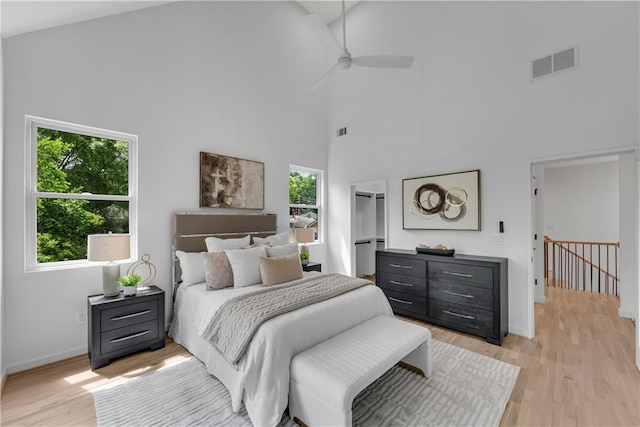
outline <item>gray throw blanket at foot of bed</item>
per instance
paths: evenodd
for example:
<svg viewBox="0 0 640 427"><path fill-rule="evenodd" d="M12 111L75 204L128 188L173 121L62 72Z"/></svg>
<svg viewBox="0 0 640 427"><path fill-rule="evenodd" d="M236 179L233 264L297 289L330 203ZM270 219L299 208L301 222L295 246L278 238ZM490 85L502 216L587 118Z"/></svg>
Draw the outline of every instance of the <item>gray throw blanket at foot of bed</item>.
<svg viewBox="0 0 640 427"><path fill-rule="evenodd" d="M338 274L331 274L307 278L284 284L265 288L253 293L242 295L231 299L223 304L216 312L201 337L213 344L224 356L230 363L235 364L242 358L253 336L262 323L276 316L322 301L329 299L362 286L373 284L366 280Z"/></svg>

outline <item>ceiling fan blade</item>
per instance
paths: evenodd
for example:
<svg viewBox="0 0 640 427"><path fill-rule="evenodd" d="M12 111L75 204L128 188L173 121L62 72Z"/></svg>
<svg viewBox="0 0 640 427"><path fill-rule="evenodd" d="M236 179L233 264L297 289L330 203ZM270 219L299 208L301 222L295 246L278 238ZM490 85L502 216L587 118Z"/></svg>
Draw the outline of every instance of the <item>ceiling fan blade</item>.
<svg viewBox="0 0 640 427"><path fill-rule="evenodd" d="M329 70L318 79L310 89L310 90L314 90L318 88L320 86L333 75L335 74L342 69L341 64L339 63L334 64Z"/></svg>
<svg viewBox="0 0 640 427"><path fill-rule="evenodd" d="M411 56L378 55L377 55L371 56L360 56L352 58L352 65L361 67L382 68L405 69L411 68L414 61L415 57Z"/></svg>
<svg viewBox="0 0 640 427"><path fill-rule="evenodd" d="M321 17L314 14L306 16L307 21L316 33L322 40L329 50L330 55L333 57L338 57L342 55L345 49L343 47Z"/></svg>

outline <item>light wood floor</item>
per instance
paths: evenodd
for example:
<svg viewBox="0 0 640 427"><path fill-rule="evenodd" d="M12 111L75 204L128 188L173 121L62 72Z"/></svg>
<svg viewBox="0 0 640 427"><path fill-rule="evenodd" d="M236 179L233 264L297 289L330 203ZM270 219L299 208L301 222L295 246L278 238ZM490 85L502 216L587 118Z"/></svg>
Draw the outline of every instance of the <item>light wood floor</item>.
<svg viewBox="0 0 640 427"><path fill-rule="evenodd" d="M502 419L501 425L542 426L611 426L615 425L640 426L640 374L634 364L634 326L631 321L617 317L617 302L615 298L559 289L548 288L546 305L536 305L536 337L533 341L512 334L507 337L502 347L489 344L480 338L429 325L434 338L522 367L515 387ZM2 426L30 425L53 426L90 426L96 423L91 391L106 384L116 384L189 356L182 347L168 339L166 348L155 352L143 352L116 360L110 365L95 372L90 371L87 356L81 356L9 376L0 404ZM140 398L153 398L153 390L149 390L149 395Z"/></svg>

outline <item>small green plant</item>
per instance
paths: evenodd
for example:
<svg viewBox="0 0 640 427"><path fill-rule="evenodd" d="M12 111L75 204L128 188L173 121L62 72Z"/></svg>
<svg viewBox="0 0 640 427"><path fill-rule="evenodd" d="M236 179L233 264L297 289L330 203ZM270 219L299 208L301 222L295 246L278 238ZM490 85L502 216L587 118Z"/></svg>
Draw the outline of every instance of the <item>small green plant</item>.
<svg viewBox="0 0 640 427"><path fill-rule="evenodd" d="M125 276L124 276L119 279L119 283L123 286L137 286L138 283L142 280L142 276L141 276L137 274L130 274Z"/></svg>
<svg viewBox="0 0 640 427"><path fill-rule="evenodd" d="M310 259L309 258L309 254L305 252L301 252L300 254L300 258L302 261Z"/></svg>

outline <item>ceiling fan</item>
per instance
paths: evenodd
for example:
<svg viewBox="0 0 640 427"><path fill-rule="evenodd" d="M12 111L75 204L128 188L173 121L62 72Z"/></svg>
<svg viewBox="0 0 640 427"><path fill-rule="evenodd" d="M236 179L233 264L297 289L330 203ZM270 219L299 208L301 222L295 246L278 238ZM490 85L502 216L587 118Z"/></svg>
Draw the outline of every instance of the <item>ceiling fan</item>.
<svg viewBox="0 0 640 427"><path fill-rule="evenodd" d="M313 14L307 16L306 18L329 49L329 54L337 56L337 62L324 74L319 78L311 88L312 90L317 88L332 76L342 70L347 70L352 66L374 68L403 69L407 69L411 67L414 61L414 56L379 55L361 56L352 57L351 53L347 50L346 37L345 0L342 0L342 27L343 45L339 42L320 16Z"/></svg>

